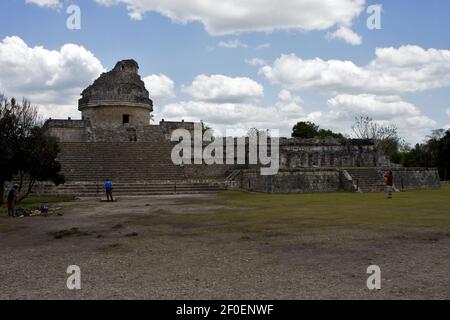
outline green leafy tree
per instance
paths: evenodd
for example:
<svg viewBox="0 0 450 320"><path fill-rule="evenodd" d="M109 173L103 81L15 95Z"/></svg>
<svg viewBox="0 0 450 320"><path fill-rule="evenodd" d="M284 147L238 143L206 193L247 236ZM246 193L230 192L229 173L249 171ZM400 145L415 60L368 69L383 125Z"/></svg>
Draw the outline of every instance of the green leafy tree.
<svg viewBox="0 0 450 320"><path fill-rule="evenodd" d="M5 186L5 182L11 180L19 171L19 163L18 159L21 157L19 151L25 138L29 136L31 130L37 123L37 111L28 101L24 100L22 104L17 104L14 98L8 101L3 95L0 95L0 204L3 204Z"/></svg>
<svg viewBox="0 0 450 320"><path fill-rule="evenodd" d="M20 105L12 98L10 102L1 95L0 98L0 204L3 203L5 186L6 181L10 181L17 176L20 182L19 190L22 191L24 181L28 179L29 186L21 200L30 193L33 186L36 181L53 181L59 183L63 182L63 177L59 175L60 167L55 160L59 151L56 142L51 138L46 136L41 126L36 107L32 106L30 102L24 99Z"/></svg>
<svg viewBox="0 0 450 320"><path fill-rule="evenodd" d="M401 153L402 164L406 167L434 167L438 168L440 176L442 180L450 180L450 130L438 129L440 130L435 130L428 136L428 140L421 144L417 144L413 147Z"/></svg>
<svg viewBox="0 0 450 320"><path fill-rule="evenodd" d="M292 137L297 138L316 138L314 137L324 138L331 137L341 139L346 138L340 133L336 133L330 130L326 129L322 129L314 123L310 122L298 122L293 128Z"/></svg>
<svg viewBox="0 0 450 320"><path fill-rule="evenodd" d="M319 129L317 136L323 138L331 137L339 139L343 139L346 137L340 133L336 133L330 130L324 129Z"/></svg>
<svg viewBox="0 0 450 320"><path fill-rule="evenodd" d="M292 137L297 138L313 138L317 136L320 127L311 122L305 122L301 121L303 122L299 122L293 127L292 136Z"/></svg>
<svg viewBox="0 0 450 320"><path fill-rule="evenodd" d="M59 146L56 139L46 134L46 130L41 127L35 127L32 130L30 135L24 140L20 150L18 153L19 169L19 175L20 179L19 188L21 195L18 201L21 201L31 193L34 186L37 181L50 181L57 185L63 184L65 180L64 176L58 173L61 171L61 165L56 159L60 150ZM27 185L25 186L24 176L27 178Z"/></svg>
<svg viewBox="0 0 450 320"><path fill-rule="evenodd" d="M437 161L437 165L440 171L440 174L443 180L449 180L450 178L450 130L447 130L444 136L440 139L438 144Z"/></svg>

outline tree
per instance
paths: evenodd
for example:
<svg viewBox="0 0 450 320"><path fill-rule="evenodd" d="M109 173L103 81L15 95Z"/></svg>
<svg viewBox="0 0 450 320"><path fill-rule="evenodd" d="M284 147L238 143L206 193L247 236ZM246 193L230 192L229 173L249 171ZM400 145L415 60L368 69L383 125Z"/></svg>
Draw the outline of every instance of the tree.
<svg viewBox="0 0 450 320"><path fill-rule="evenodd" d="M406 167L437 167L442 180L448 180L450 176L450 130L438 129L440 130L433 130L431 134L427 138L429 139L424 143L415 145L414 148L407 149L401 152L401 164Z"/></svg>
<svg viewBox="0 0 450 320"><path fill-rule="evenodd" d="M25 194L21 200L29 194L33 186L36 181L52 181L56 183L64 182L63 176L59 175L60 167L56 160L59 150L55 140L46 136L44 130L41 126L36 107L32 106L30 102L24 99L22 104L17 104L14 99L8 100L2 95L0 98L0 169L0 204L3 203L5 182L9 181L18 176L20 183L19 190L22 190L25 179L29 179L29 186Z"/></svg>
<svg viewBox="0 0 450 320"><path fill-rule="evenodd" d="M202 135L204 135L208 130L211 135L215 134L214 133L214 130L207 124L202 121L201 123L202 127Z"/></svg>
<svg viewBox="0 0 450 320"><path fill-rule="evenodd" d="M322 138L331 137L339 139L344 139L345 137L340 133L336 133L330 130L324 129L319 129L317 136Z"/></svg>
<svg viewBox="0 0 450 320"><path fill-rule="evenodd" d="M298 122L293 128L292 137L299 138L313 138L317 137L324 138L331 137L341 139L346 138L340 133L336 133L330 130L326 129L322 129L314 123L310 122Z"/></svg>
<svg viewBox="0 0 450 320"><path fill-rule="evenodd" d="M19 202L28 196L32 191L34 184L38 181L51 181L57 186L64 183L65 179L63 175L59 174L61 170L61 165L56 159L60 150L57 140L53 137L47 135L45 131L42 127L36 127L32 129L31 134L25 139L21 148L18 153L19 169L19 190L25 192L20 192L21 196ZM26 177L28 182L26 189L24 187L24 177Z"/></svg>
<svg viewBox="0 0 450 320"><path fill-rule="evenodd" d="M30 134L32 128L37 125L38 121L37 113L37 109L31 105L28 101L24 100L22 104L17 104L14 98L9 101L2 95L0 95L0 181L0 204L2 204L4 196L5 182L11 180L19 172L18 153L19 151L24 139Z"/></svg>
<svg viewBox="0 0 450 320"><path fill-rule="evenodd" d="M298 122L293 128L292 137L299 138L313 138L317 136L320 127L311 122Z"/></svg>
<svg viewBox="0 0 450 320"><path fill-rule="evenodd" d="M370 117L361 115L355 118L355 122L352 128L354 135L359 139L369 139L377 141L381 141L387 139L398 138L398 131L396 125L386 125L380 124L375 121Z"/></svg>
<svg viewBox="0 0 450 320"><path fill-rule="evenodd" d="M443 180L448 180L450 175L450 130L447 130L444 136L440 139L438 144L437 161L437 165L440 171L441 176Z"/></svg>
<svg viewBox="0 0 450 320"><path fill-rule="evenodd" d="M352 128L353 133L356 138L374 140L376 149L382 152L388 156L392 162L399 163L402 161L400 152L406 148L406 144L399 136L397 126L388 124L387 125L381 124L375 121L371 118L367 116L362 115L355 118L355 122Z"/></svg>

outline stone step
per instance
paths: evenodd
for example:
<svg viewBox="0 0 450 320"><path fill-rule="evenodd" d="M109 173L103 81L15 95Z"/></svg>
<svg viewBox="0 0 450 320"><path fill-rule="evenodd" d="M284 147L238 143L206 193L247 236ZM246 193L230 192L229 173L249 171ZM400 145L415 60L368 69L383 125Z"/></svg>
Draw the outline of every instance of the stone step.
<svg viewBox="0 0 450 320"><path fill-rule="evenodd" d="M106 178L125 181L162 180L178 180L184 178L184 168L173 164L171 158L172 143L166 140L160 129L150 129L155 135L154 140L150 134L149 139L152 142L128 142L110 143L106 142L84 143L61 143L61 152L58 158L62 166L62 173L66 176L66 180L71 182L82 181L93 181L102 180Z"/></svg>
<svg viewBox="0 0 450 320"><path fill-rule="evenodd" d="M359 187L360 191L365 192L370 192L385 191L385 181L381 172L376 168L370 168L372 169L365 168L361 169L355 168L347 169L347 171L352 178L353 179L353 183Z"/></svg>

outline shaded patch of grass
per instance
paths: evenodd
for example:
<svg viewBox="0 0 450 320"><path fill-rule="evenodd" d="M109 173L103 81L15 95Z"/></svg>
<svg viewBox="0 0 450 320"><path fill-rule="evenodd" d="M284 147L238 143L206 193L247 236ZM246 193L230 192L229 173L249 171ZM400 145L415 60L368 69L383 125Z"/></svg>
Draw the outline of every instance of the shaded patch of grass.
<svg viewBox="0 0 450 320"><path fill-rule="evenodd" d="M61 230L59 231L49 232L49 235L54 237L56 239L61 239L66 237L77 236L90 236L91 234L90 232L86 231L79 230L78 228L73 228L69 229Z"/></svg>
<svg viewBox="0 0 450 320"><path fill-rule="evenodd" d="M32 195L26 198L21 202L17 204L16 208L29 209L39 207L40 205L47 204L61 203L74 201L76 197L64 195L35 196ZM5 204L0 209L0 215L7 214L7 209Z"/></svg>
<svg viewBox="0 0 450 320"><path fill-rule="evenodd" d="M30 196L24 199L20 204L21 205L28 205L43 204L43 203L47 204L54 203L58 203L74 201L76 197L64 195L50 195L48 196Z"/></svg>

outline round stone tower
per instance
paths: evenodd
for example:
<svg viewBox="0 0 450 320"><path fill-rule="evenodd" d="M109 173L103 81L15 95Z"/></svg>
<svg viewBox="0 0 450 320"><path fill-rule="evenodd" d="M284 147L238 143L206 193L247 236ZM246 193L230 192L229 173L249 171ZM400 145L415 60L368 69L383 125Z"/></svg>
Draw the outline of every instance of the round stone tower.
<svg viewBox="0 0 450 320"><path fill-rule="evenodd" d="M149 93L140 77L138 73L139 67L136 61L132 60L124 60L117 63L113 70L103 74L91 85L82 92L82 97L79 101L79 105L78 109L82 112L82 119L89 120L92 126L97 127L134 126L146 126L150 124L150 114L153 110L153 102L149 97Z"/></svg>

